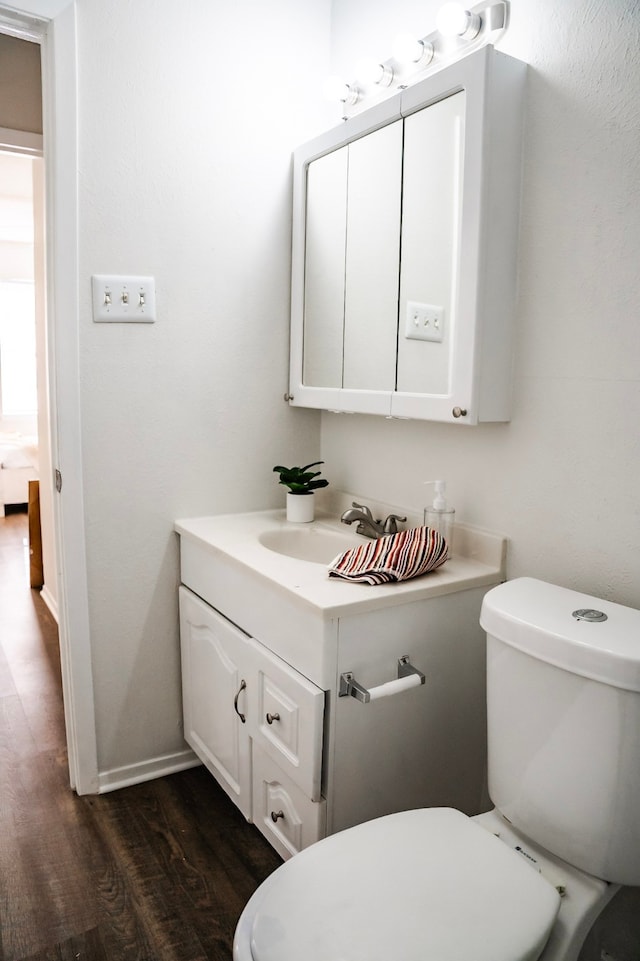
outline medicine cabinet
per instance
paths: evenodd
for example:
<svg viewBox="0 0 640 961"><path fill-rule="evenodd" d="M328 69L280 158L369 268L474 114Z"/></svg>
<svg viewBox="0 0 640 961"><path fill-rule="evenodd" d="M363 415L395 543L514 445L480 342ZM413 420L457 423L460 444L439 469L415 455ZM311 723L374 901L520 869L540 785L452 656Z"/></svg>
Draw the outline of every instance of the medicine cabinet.
<svg viewBox="0 0 640 961"><path fill-rule="evenodd" d="M289 401L295 406L470 424L509 420L510 380L515 306L525 64L486 47L390 97L295 151L290 380Z"/></svg>

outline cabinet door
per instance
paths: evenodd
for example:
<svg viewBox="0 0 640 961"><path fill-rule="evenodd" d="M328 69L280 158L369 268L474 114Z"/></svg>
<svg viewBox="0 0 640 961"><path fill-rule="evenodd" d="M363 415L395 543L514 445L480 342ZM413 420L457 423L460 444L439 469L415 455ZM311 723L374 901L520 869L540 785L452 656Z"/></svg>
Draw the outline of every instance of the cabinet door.
<svg viewBox="0 0 640 961"><path fill-rule="evenodd" d="M346 147L317 160L308 166L307 179L306 236L305 259L305 290L303 376L304 383L316 387L342 388L342 370L345 278L344 270L346 237L348 152Z"/></svg>
<svg viewBox="0 0 640 961"><path fill-rule="evenodd" d="M402 152L403 132L400 120L349 144L348 196L346 233L343 386L347 389L393 391L395 386L398 313L398 292Z"/></svg>
<svg viewBox="0 0 640 961"><path fill-rule="evenodd" d="M306 386L391 391L395 387L397 329L402 150L402 121L397 121L312 162L307 171L303 376Z"/></svg>
<svg viewBox="0 0 640 961"><path fill-rule="evenodd" d="M447 415L451 407L449 397L456 394L451 379L457 323L456 287L459 277L458 251L459 221L462 208L462 176L465 93L461 91L413 114L405 119L400 317L397 357L397 391L419 394L447 395ZM465 338L460 338L457 350L465 349Z"/></svg>
<svg viewBox="0 0 640 961"><path fill-rule="evenodd" d="M185 739L246 817L251 819L251 770L249 737L246 728L247 690L248 679L243 666L247 664L247 638L228 621L182 586L179 591L184 725Z"/></svg>
<svg viewBox="0 0 640 961"><path fill-rule="evenodd" d="M250 735L263 751L272 758L312 801L319 801L321 794L321 777L324 709L324 692L278 657L252 639L247 642L251 650L252 664L247 721Z"/></svg>

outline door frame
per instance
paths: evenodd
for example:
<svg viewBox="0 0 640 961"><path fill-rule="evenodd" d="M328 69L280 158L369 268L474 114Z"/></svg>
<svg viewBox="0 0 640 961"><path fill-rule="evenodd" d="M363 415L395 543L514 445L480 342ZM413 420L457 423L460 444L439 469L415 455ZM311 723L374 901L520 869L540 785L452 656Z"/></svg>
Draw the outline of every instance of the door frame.
<svg viewBox="0 0 640 961"><path fill-rule="evenodd" d="M52 465L62 478L61 490L54 494L54 533L56 548L60 655L70 783L78 794L99 793L93 674L91 656L82 473L79 360L78 235L77 86L76 17L75 0L16 0L11 5L0 0L0 31L40 44L42 64L43 130L46 204L46 299L51 451Z"/></svg>

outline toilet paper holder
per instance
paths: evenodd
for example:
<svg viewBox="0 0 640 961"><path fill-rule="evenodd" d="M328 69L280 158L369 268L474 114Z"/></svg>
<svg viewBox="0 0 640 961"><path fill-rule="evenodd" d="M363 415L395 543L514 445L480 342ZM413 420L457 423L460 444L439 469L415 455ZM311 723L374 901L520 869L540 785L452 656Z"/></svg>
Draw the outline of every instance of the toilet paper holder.
<svg viewBox="0 0 640 961"><path fill-rule="evenodd" d="M364 703L401 692L409 688L425 684L425 675L411 664L408 655L403 655L397 661L397 678L368 690L356 680L352 672L345 672L340 675L340 683L338 693L340 697L351 696Z"/></svg>

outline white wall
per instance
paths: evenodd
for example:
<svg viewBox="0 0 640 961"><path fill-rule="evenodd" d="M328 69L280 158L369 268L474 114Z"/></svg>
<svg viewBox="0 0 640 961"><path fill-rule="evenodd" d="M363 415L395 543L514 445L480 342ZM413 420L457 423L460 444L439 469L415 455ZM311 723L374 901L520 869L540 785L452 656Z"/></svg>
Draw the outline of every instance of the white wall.
<svg viewBox="0 0 640 961"><path fill-rule="evenodd" d="M271 468L278 462L314 460L319 453L319 414L289 409L282 398L287 386L290 241L290 158L293 145L314 135L329 122L316 89L328 66L330 0L215 0L193 0L186 6L167 0L78 0L80 231L80 355L82 428L90 613L99 769L103 776L182 750L177 614L178 552L172 525L176 517L278 506L284 499ZM93 325L89 281L92 273L152 274L156 280L158 319L154 325Z"/></svg>
<svg viewBox="0 0 640 961"><path fill-rule="evenodd" d="M334 69L347 72L361 54L389 55L393 35L401 29L431 31L440 0L293 0L218 2L192 0L185 21L170 0L78 0L82 430L92 653L100 772L109 772L182 750L176 599L178 564L174 517L275 506L283 499L270 467L278 462L323 456L332 485L400 505L423 506L422 479L446 477L459 520L507 533L510 538L509 575L532 574L639 606L638 497L637 255L640 229L634 194L638 180L638 14L632 1L514 0L502 49L530 63L513 422L474 428L323 414L321 450L317 413L290 409L281 400L287 384L291 148L338 121L317 99L318 81L328 72L330 6ZM149 273L156 277L159 321L154 325L93 325L89 275L100 272Z"/></svg>
<svg viewBox="0 0 640 961"><path fill-rule="evenodd" d="M322 450L327 474L338 487L390 503L419 508L426 502L421 480L445 477L458 520L504 533L510 538L508 576L532 575L640 608L640 367L638 359L640 212L637 187L640 180L640 6L633 0L511 0L511 25L498 47L529 64L519 277L513 416L510 424L469 428L359 416L322 415ZM355 61L364 56L390 57L393 35L406 29L422 36L433 30L440 0L334 0L332 27L333 70L351 77Z"/></svg>

